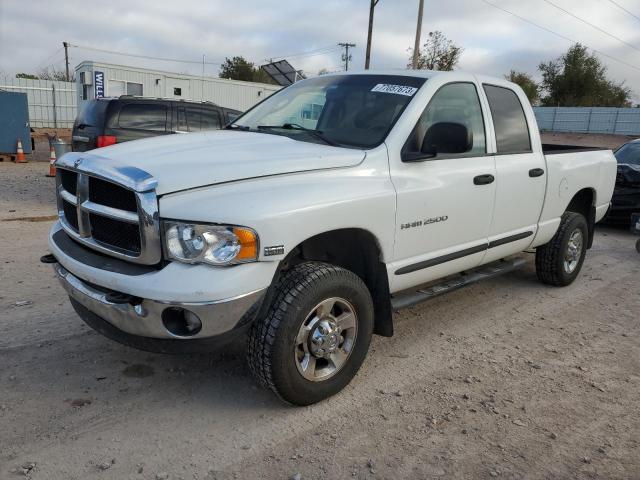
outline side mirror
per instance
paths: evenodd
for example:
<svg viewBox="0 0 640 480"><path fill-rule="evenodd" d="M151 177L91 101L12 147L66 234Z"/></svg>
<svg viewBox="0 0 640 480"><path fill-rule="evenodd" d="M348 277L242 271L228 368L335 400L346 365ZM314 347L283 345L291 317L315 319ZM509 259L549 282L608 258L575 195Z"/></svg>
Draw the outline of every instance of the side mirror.
<svg viewBox="0 0 640 480"><path fill-rule="evenodd" d="M433 157L437 154L458 154L467 152L471 150L473 146L473 134L464 124L449 122L440 122L432 125L426 132L421 148L421 154Z"/></svg>

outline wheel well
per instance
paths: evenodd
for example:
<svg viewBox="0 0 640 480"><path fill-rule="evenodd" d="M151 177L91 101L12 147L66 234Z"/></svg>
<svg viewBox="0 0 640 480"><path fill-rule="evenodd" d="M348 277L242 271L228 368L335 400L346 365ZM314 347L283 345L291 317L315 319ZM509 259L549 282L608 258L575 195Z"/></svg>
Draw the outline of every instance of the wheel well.
<svg viewBox="0 0 640 480"><path fill-rule="evenodd" d="M595 223L595 195L593 189L589 188L584 188L576 193L565 210L582 214L587 221L588 227L588 237L587 248L591 248L593 242Z"/></svg>
<svg viewBox="0 0 640 480"><path fill-rule="evenodd" d="M312 260L326 262L352 271L362 279L370 291L373 300L375 317L374 333L389 337L393 335L393 326L389 287L386 266L381 260L381 253L379 245L374 235L363 229L350 228L331 231L319 234L304 241L295 247L280 264L280 273L299 263Z"/></svg>

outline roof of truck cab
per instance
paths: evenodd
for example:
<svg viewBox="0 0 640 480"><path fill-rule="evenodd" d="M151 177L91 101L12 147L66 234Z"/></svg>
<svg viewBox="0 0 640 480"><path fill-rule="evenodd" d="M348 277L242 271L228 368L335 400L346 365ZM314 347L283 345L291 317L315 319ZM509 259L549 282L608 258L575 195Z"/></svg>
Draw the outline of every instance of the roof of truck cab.
<svg viewBox="0 0 640 480"><path fill-rule="evenodd" d="M484 75L475 74L471 72L457 70L453 71L422 70L402 69L383 69L381 70L371 70L345 71L326 74L326 76L362 75L386 75L403 76L425 78L431 78L443 76L448 76L476 78L497 83L512 83L503 78Z"/></svg>
<svg viewBox="0 0 640 480"><path fill-rule="evenodd" d="M381 70L373 70L345 71L327 74L326 76L363 75L388 75L414 77L429 79L440 77L454 77L459 80L465 78L471 81L477 81L481 83L491 84L499 86L508 86L512 88L520 87L504 78L471 73L472 72L460 71L412 70L410 69L383 69Z"/></svg>

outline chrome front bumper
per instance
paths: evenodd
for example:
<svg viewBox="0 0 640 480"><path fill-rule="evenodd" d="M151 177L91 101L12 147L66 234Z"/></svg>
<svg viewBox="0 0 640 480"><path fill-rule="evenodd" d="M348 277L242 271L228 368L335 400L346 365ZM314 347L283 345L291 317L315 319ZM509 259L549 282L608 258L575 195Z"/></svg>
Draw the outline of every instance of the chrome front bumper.
<svg viewBox="0 0 640 480"><path fill-rule="evenodd" d="M130 303L114 303L108 299L108 293L85 282L72 274L57 262L54 267L60 282L68 295L87 309L119 330L130 335L160 339L174 339L180 341L204 339L225 334L246 323L252 321L263 299L266 289L263 289L232 298L215 301L186 303L172 302L162 302L154 300L144 299L134 305ZM202 321L202 329L196 334L188 337L176 336L166 329L162 320L162 314L166 309L180 307L195 313Z"/></svg>

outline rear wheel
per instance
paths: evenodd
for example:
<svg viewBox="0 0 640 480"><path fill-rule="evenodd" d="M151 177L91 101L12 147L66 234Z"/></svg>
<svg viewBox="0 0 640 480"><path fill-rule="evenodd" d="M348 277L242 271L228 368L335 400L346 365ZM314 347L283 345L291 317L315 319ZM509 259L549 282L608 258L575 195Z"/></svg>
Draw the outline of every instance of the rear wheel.
<svg viewBox="0 0 640 480"><path fill-rule="evenodd" d="M583 215L573 212L565 212L562 217L560 227L550 242L536 249L536 272L539 279L544 283L556 286L566 286L574 281L581 269L586 253L586 247L588 239L588 228L586 219Z"/></svg>
<svg viewBox="0 0 640 480"><path fill-rule="evenodd" d="M308 405L324 399L338 392L348 384L358 371L367 353L373 329L373 306L370 294L364 282L354 273L336 266L314 262L308 262L296 266L283 276L277 286L273 300L266 316L254 323L249 338L248 359L251 370L265 386L269 388L285 401L297 405Z"/></svg>

